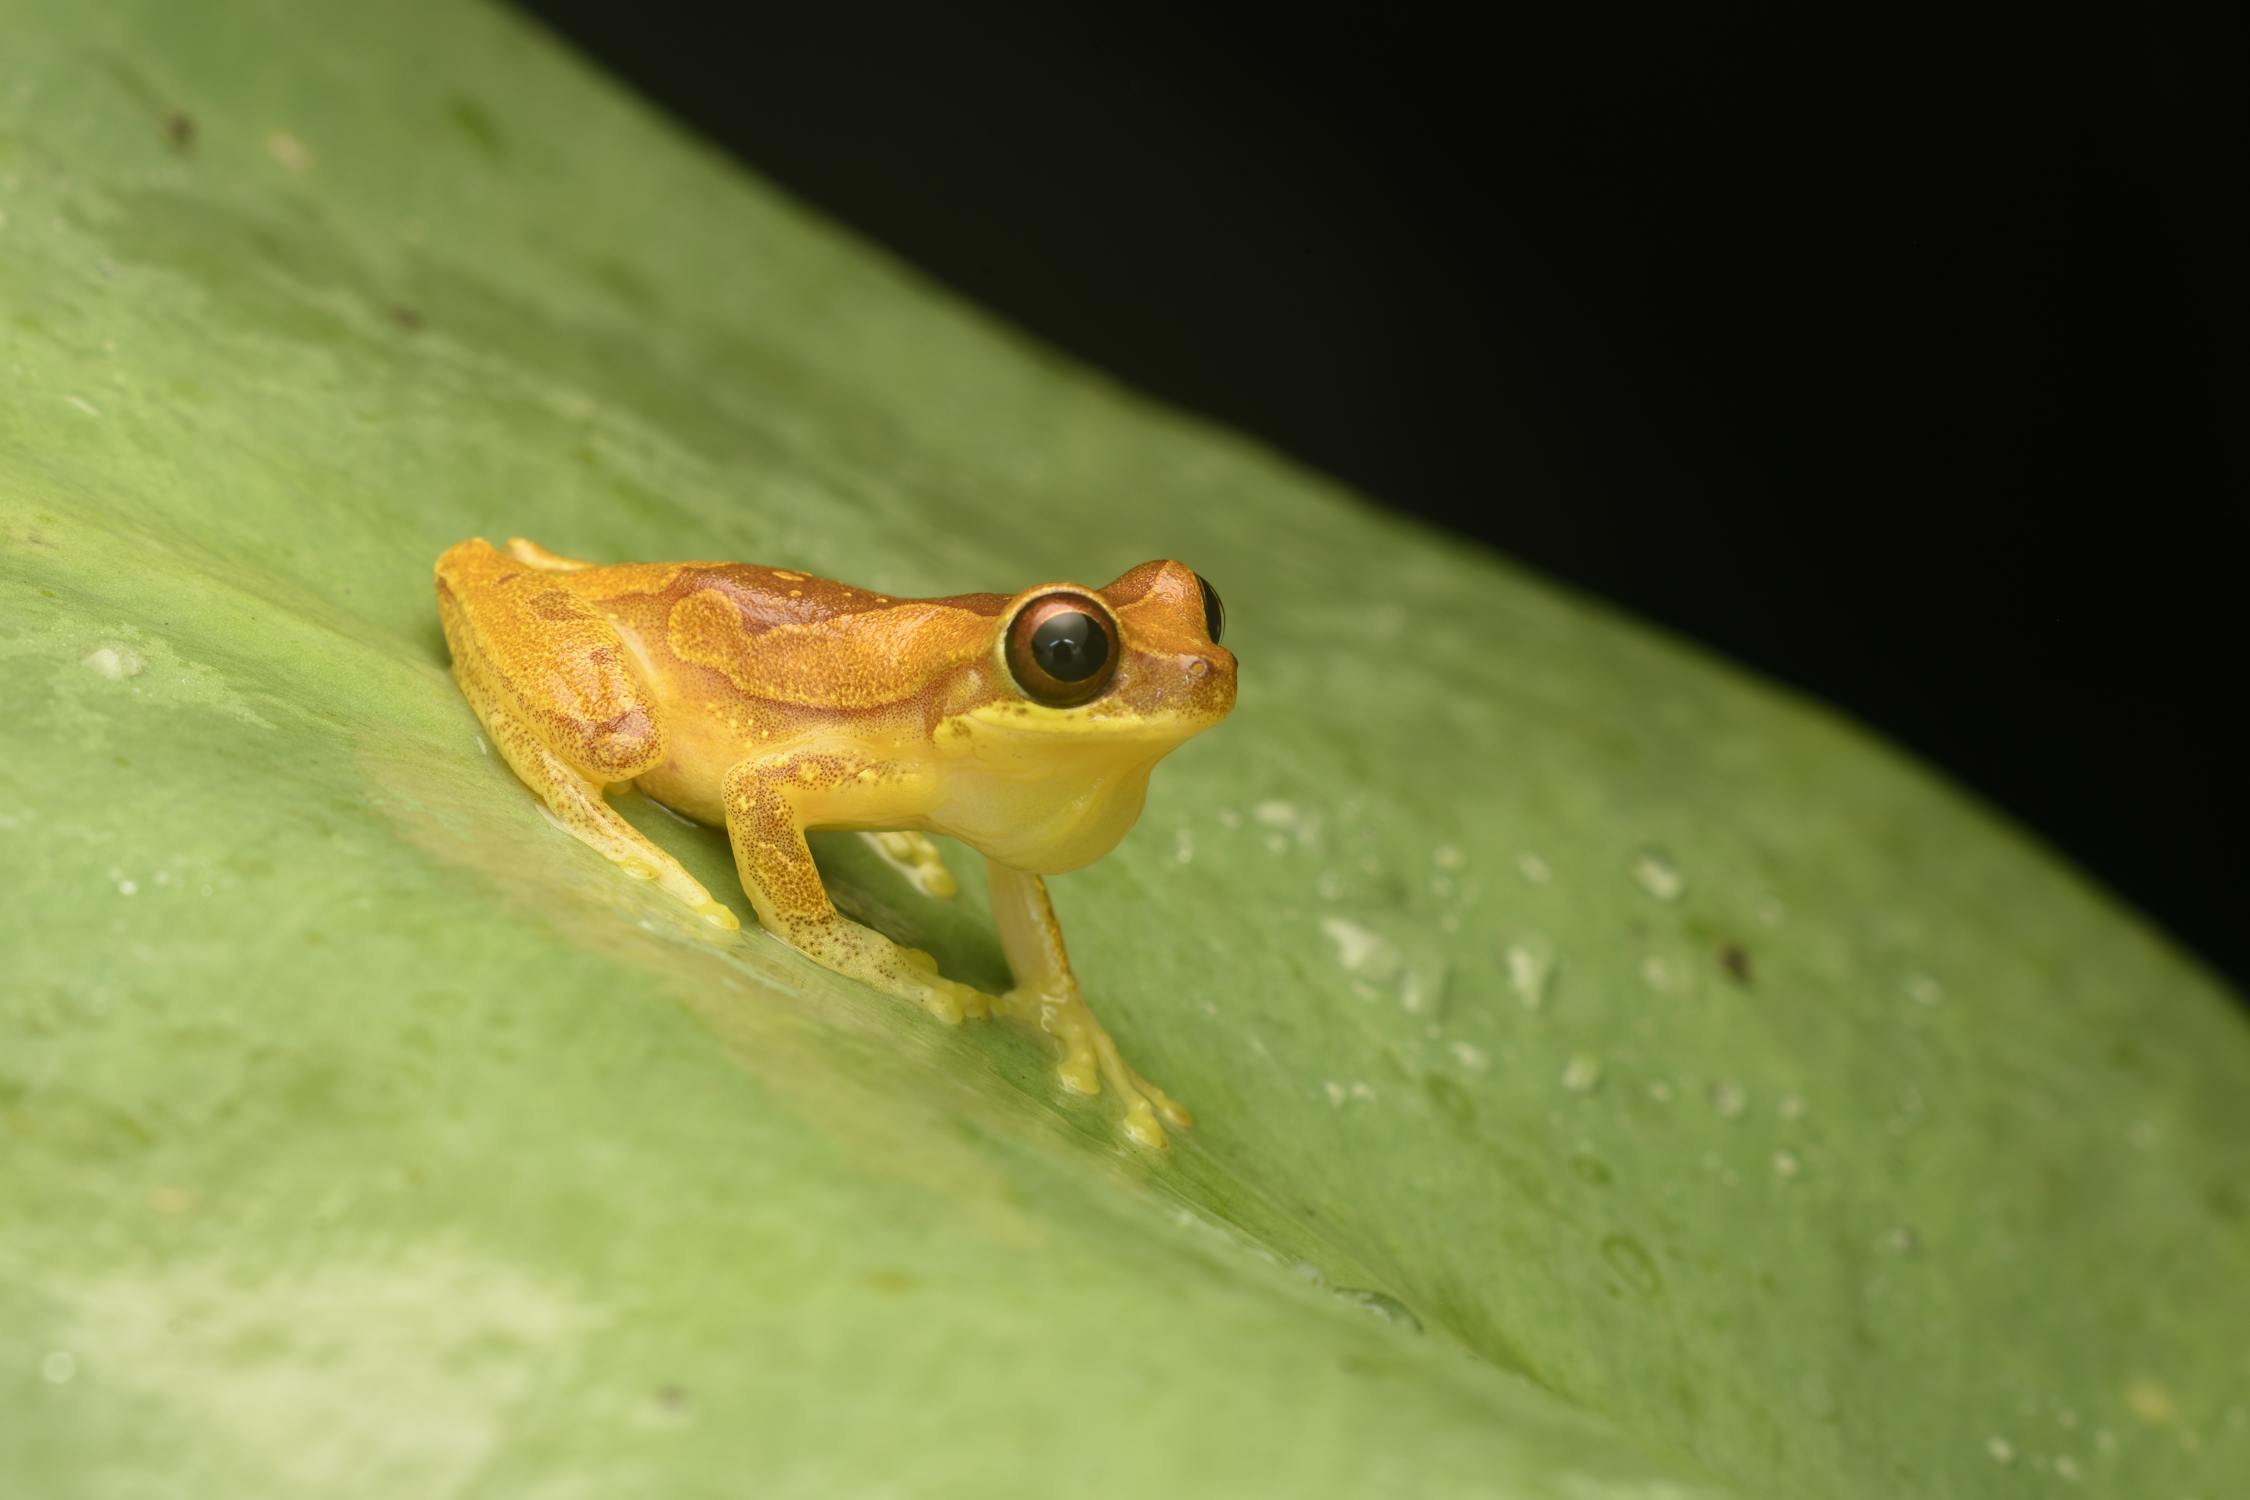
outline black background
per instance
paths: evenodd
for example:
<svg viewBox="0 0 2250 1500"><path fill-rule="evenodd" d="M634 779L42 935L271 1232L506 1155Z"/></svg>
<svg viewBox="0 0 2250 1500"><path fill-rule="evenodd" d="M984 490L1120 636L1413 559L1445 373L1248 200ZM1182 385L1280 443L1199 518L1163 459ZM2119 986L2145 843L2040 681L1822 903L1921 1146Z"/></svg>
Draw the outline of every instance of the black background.
<svg viewBox="0 0 2250 1500"><path fill-rule="evenodd" d="M1203 9L834 3L783 7L533 0L529 8L599 63L761 173L1017 324L1146 390L1254 433L1384 502L1453 527L1842 707L1933 761L2057 845L2236 979L2250 984L2250 817L2241 698L2250 534L2250 38L2233 6L2166 3L1910 14L1797 6L1583 6L1533 20L1403 13L1273 21Z"/></svg>

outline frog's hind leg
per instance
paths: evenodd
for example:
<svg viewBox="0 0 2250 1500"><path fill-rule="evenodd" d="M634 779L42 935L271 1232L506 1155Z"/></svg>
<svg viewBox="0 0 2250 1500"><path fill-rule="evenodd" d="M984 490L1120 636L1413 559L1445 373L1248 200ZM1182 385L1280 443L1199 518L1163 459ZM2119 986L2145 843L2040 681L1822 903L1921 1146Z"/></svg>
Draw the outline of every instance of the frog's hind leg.
<svg viewBox="0 0 2250 1500"><path fill-rule="evenodd" d="M514 565L481 541L464 543L447 552L437 565L440 612L458 683L501 756L566 830L613 861L629 876L650 880L716 926L734 930L740 921L673 858L626 822L603 798L604 787L631 780L662 761L665 741L655 707L628 663L614 628L583 602ZM517 687L519 680L547 684L548 701L535 701Z"/></svg>

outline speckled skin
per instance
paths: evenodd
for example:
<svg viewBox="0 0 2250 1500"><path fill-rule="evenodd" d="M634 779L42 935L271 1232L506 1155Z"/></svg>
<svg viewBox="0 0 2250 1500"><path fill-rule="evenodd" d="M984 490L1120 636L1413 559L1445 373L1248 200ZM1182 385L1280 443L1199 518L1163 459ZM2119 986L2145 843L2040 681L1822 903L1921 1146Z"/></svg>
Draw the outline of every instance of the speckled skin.
<svg viewBox="0 0 2250 1500"><path fill-rule="evenodd" d="M436 563L438 603L458 682L502 756L570 831L636 877L649 879L720 927L736 927L732 913L606 804L605 790L628 783L687 816L726 826L743 885L762 924L820 963L955 1020L998 1010L1059 1038L1065 1084L1095 1094L1105 1077L1123 1099L1126 1132L1150 1146L1165 1141L1158 1116L1185 1127L1188 1113L1132 1071L1083 1003L1041 877L1079 867L1107 852L1137 819L1154 763L1232 708L1237 663L1207 635L1199 581L1179 562L1147 562L1099 591L1052 582L1017 594L897 600L789 570L728 563L586 565L513 538L504 554L478 538L451 547ZM986 855L995 918L1018 988L997 998L938 976L933 961L841 916L830 902L803 836L812 828L885 831L884 846L940 893L950 885L926 840L896 835L929 831L958 838ZM1091 702L1059 709L1028 700L1005 664L1006 627L1019 607L1060 588L1093 595L1113 620L1120 648L1114 676Z"/></svg>

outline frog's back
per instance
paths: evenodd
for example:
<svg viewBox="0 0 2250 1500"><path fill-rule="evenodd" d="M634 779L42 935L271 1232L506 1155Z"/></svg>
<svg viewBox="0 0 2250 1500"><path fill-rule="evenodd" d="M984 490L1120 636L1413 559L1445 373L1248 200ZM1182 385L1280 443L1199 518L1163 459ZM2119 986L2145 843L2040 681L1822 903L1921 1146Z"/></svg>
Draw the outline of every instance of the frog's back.
<svg viewBox="0 0 2250 1500"><path fill-rule="evenodd" d="M785 568L715 561L597 565L558 556L522 539L512 539L505 554L479 540L461 543L439 560L440 578L472 571L492 583L563 593L604 617L637 648L635 653L663 696L717 700L728 686L741 696L801 710L859 712L931 702L955 676L974 672L991 654L995 621L1010 603L1008 595L976 594L934 599L898 599Z"/></svg>
<svg viewBox="0 0 2250 1500"><path fill-rule="evenodd" d="M973 668L990 654L995 619L1005 611L1007 595L970 595L931 600L899 599L785 568L722 561L597 567L561 580L637 640L643 659L667 679L688 668L715 674L743 697L815 711L863 712L922 702L945 677ZM718 692L718 684L705 677L705 691Z"/></svg>

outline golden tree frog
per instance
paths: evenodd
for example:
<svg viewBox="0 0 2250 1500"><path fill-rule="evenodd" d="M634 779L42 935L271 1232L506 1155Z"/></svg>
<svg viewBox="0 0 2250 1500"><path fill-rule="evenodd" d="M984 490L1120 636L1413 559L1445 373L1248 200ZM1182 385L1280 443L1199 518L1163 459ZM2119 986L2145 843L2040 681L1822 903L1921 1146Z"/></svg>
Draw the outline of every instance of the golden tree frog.
<svg viewBox="0 0 2250 1500"><path fill-rule="evenodd" d="M1157 1148L1190 1114L1129 1066L1082 998L1042 877L1082 867L1111 850L1140 815L1151 770L1169 751L1226 716L1236 696L1236 658L1219 644L1224 610L1211 585L1178 561L1145 562L1101 589L1047 582L1018 593L897 599L781 568L715 562L597 565L562 557L518 537L503 552L476 538L451 547L436 562L437 598L457 682L503 759L571 834L725 930L740 924L682 865L617 814L604 794L628 785L687 817L726 828L743 888L761 925L816 962L953 1022L997 1013L1035 1027L1061 1044L1060 1079L1075 1093L1116 1092L1130 1138ZM993 916L1016 987L996 997L939 975L934 959L838 914L804 837L812 829L861 830L937 895L952 888L929 834L955 838L985 855Z"/></svg>

